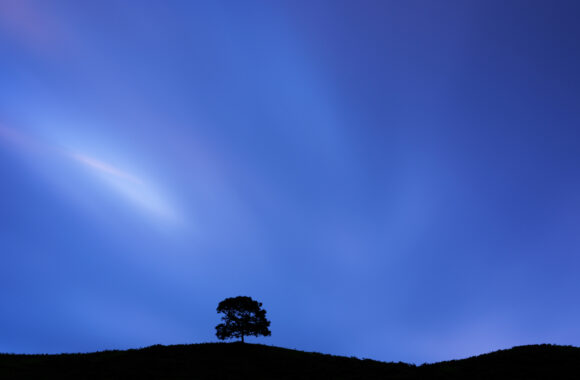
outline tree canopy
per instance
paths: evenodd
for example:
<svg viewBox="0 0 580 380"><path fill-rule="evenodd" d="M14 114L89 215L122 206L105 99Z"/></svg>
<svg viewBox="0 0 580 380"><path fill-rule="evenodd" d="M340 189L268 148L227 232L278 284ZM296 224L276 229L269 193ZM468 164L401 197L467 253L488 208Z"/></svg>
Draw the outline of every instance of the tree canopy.
<svg viewBox="0 0 580 380"><path fill-rule="evenodd" d="M251 297L241 296L232 298L226 298L218 304L217 312L225 314L221 318L223 322L216 326L216 336L221 340L236 338L240 338L243 343L245 336L271 336L269 328L271 322L266 319L266 312L262 307L262 303L252 299Z"/></svg>

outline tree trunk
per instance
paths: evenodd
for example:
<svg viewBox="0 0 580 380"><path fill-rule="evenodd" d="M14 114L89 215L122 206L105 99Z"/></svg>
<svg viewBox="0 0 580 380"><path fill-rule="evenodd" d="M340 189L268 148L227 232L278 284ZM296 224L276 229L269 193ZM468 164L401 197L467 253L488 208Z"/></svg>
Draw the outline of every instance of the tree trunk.
<svg viewBox="0 0 580 380"><path fill-rule="evenodd" d="M241 342L244 343L244 336L242 333L241 338Z"/></svg>

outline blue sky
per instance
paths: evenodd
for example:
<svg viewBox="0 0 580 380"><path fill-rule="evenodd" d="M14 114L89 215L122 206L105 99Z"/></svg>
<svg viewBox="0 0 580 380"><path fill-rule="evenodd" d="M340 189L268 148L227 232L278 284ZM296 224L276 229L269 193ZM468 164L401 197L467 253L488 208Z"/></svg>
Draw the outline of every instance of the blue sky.
<svg viewBox="0 0 580 380"><path fill-rule="evenodd" d="M169 344L215 341L216 304L228 296L249 295L263 302L271 322L272 337L253 341L310 351L418 363L463 357L521 344L548 343L580 345L577 268L580 264L580 92L579 5L574 1L241 1L19 1L0 1L0 351L25 353L89 351Z"/></svg>

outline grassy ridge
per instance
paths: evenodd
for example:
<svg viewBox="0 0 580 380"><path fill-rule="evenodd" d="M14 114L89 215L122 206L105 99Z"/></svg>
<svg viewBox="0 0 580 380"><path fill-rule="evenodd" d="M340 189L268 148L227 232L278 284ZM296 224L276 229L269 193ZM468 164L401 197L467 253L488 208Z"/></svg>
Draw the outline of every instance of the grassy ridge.
<svg viewBox="0 0 580 380"><path fill-rule="evenodd" d="M169 346L154 346L137 350L109 351L86 354L39 355L0 355L0 379L227 379L580 379L580 348L548 345L523 346L466 359L419 366L402 363L389 363L305 352L256 344L219 343Z"/></svg>
<svg viewBox="0 0 580 380"><path fill-rule="evenodd" d="M508 350L502 350L461 360L447 361L419 367L429 378L436 379L580 379L580 348L569 346L545 345L518 346Z"/></svg>

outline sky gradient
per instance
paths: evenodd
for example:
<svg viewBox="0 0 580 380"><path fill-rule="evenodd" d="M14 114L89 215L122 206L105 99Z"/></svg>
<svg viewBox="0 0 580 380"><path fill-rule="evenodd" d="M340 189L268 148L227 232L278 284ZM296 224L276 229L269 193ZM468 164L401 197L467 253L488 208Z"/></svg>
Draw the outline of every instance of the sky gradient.
<svg viewBox="0 0 580 380"><path fill-rule="evenodd" d="M580 69L580 3L573 1L175 1L0 0L0 352L31 353L77 352L216 341L217 303L228 296L248 295L264 303L273 337L248 340L285 347L388 361L427 362L463 357L522 344L548 343L580 345Z"/></svg>

